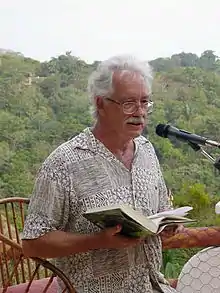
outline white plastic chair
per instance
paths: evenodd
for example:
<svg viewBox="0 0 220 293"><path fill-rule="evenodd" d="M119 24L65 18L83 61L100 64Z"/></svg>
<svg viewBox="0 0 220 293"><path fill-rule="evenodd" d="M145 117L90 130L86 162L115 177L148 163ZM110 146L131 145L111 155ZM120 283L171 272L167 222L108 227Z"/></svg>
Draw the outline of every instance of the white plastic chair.
<svg viewBox="0 0 220 293"><path fill-rule="evenodd" d="M179 276L176 289L180 293L220 293L220 247L209 247L202 250L193 256L184 266ZM220 202L218 202L215 207L216 214L220 214Z"/></svg>

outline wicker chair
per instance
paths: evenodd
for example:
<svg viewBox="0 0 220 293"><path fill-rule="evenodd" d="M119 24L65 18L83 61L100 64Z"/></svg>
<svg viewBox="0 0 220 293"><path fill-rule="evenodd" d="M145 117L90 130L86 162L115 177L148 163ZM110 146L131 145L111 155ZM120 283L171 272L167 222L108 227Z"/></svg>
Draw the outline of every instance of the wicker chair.
<svg viewBox="0 0 220 293"><path fill-rule="evenodd" d="M23 229L25 216L27 211L29 200L25 198L7 198L3 199L0 199L0 285L0 292L5 293L26 292L51 293L57 291L57 280L58 278L64 292L76 293L76 292L72 285L64 273L57 268L51 261L39 258L26 258L23 254L19 235Z"/></svg>

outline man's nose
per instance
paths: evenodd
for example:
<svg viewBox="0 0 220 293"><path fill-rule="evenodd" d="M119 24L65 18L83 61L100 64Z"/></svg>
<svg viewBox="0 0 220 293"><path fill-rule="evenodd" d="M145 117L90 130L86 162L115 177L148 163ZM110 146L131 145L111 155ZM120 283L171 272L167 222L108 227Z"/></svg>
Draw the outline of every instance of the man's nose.
<svg viewBox="0 0 220 293"><path fill-rule="evenodd" d="M139 102L138 104L137 102L135 114L142 116L146 114L146 109L147 108L143 107L142 103Z"/></svg>

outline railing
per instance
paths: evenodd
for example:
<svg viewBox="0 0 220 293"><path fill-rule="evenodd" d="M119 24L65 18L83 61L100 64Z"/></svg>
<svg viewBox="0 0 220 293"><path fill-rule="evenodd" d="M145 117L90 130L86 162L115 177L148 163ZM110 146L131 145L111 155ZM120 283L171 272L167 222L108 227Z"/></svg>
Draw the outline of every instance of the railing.
<svg viewBox="0 0 220 293"><path fill-rule="evenodd" d="M185 228L183 232L179 233L172 237L168 238L164 238L162 239L163 245L163 249L167 249L186 248L203 248L213 246L220 246L220 227L198 227L194 228Z"/></svg>

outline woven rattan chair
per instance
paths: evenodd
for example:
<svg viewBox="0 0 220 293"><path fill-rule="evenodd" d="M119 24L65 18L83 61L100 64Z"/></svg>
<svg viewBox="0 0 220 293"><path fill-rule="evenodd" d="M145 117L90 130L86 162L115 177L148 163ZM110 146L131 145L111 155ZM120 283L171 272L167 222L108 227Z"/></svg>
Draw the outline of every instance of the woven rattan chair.
<svg viewBox="0 0 220 293"><path fill-rule="evenodd" d="M24 257L22 250L20 237L19 236L23 229L25 216L27 211L29 200L25 198L7 198L3 199L0 199L0 293L13 293L20 292L41 293L49 292L47 293L57 292L57 279L62 284L63 292L76 292L68 279L63 272L58 269L52 262L52 261L39 258L28 258Z"/></svg>

